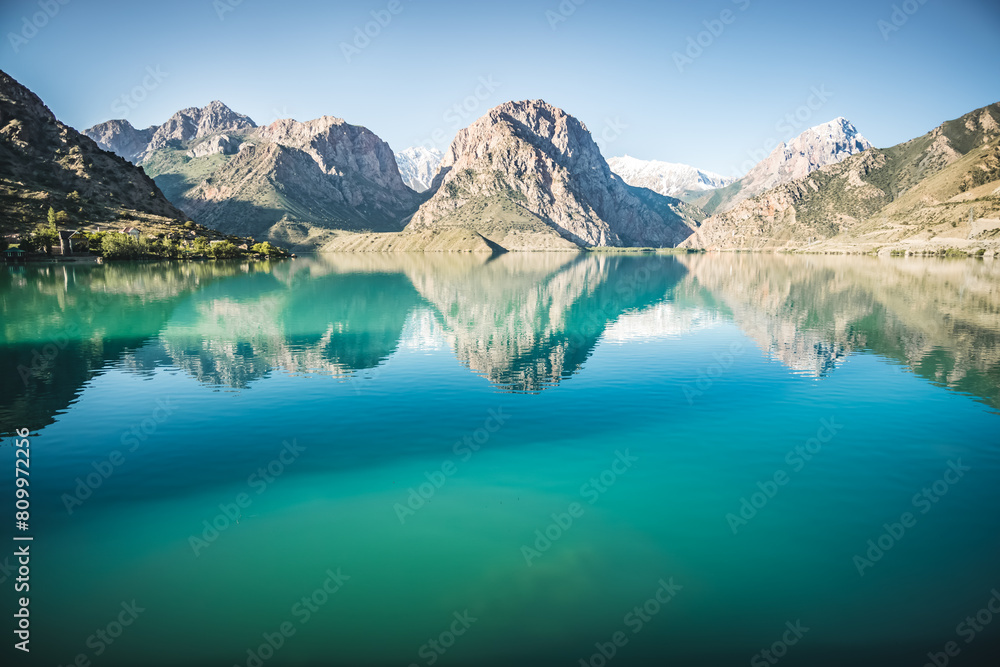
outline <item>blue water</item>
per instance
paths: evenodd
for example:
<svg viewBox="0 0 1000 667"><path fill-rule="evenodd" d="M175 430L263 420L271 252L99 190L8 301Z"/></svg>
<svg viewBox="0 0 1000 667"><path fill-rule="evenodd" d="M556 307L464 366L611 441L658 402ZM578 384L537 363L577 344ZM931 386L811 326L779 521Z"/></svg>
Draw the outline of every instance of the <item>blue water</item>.
<svg viewBox="0 0 1000 667"><path fill-rule="evenodd" d="M1000 268L983 262L839 257L510 255L492 258L403 255L331 256L268 264L163 264L15 267L0 274L0 360L4 380L0 402L5 466L13 467L14 428L31 429L31 656L17 664L70 664L81 655L96 665L765 665L924 665L953 641L951 665L997 664L1000 630L988 605L1000 583ZM13 510L12 475L5 475L2 496ZM59 351L47 363L32 355L49 344ZM15 611L8 577L4 608Z"/></svg>

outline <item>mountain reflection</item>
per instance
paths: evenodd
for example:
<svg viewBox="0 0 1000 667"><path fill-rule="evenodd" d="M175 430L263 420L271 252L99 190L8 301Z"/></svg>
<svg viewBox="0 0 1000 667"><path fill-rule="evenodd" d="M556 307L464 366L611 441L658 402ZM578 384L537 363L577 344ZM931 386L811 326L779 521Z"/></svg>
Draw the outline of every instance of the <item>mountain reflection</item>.
<svg viewBox="0 0 1000 667"><path fill-rule="evenodd" d="M248 388L274 371L344 378L379 367L415 332L447 345L460 362L502 391L539 392L580 371L601 339L627 341L645 336L679 335L731 320L765 352L795 372L819 378L835 373L840 361L866 350L908 366L913 372L937 384L973 395L994 408L1000 407L1000 266L985 262L817 256L705 255L682 256L539 253L497 255L368 254L328 255L276 263L159 263L94 266L54 265L5 267L0 273L0 420L5 435L20 425L39 430L73 402L89 379L111 367L142 374L163 366L181 369L199 382L219 387Z"/></svg>

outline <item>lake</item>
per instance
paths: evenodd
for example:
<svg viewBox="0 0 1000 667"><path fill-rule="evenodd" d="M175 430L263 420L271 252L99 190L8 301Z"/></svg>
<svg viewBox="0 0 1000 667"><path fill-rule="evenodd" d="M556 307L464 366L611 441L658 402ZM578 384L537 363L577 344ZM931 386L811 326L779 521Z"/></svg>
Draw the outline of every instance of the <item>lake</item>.
<svg viewBox="0 0 1000 667"><path fill-rule="evenodd" d="M935 259L748 255L511 254L496 256L397 254L322 255L275 263L51 264L0 269L0 416L4 510L13 513L14 429L30 428L31 654L29 664L160 665L774 665L980 665L1000 651L1000 460L1000 263ZM0 570L7 592L17 572L12 548ZM5 614L14 614L13 593L4 596Z"/></svg>

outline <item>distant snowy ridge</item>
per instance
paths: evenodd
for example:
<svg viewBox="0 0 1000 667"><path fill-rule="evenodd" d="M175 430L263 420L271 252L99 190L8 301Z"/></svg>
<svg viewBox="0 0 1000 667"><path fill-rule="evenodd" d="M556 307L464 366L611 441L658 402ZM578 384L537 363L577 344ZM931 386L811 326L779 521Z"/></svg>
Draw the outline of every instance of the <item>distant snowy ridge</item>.
<svg viewBox="0 0 1000 667"><path fill-rule="evenodd" d="M736 180L687 165L660 161L636 159L627 155L622 157L613 157L607 160L610 168L628 184L637 187L643 187L667 196L676 197L686 191L700 191L720 188L730 184Z"/></svg>
<svg viewBox="0 0 1000 667"><path fill-rule="evenodd" d="M410 147L395 154L398 168L405 184L417 192L423 192L429 189L443 157L443 153L437 149L420 147Z"/></svg>

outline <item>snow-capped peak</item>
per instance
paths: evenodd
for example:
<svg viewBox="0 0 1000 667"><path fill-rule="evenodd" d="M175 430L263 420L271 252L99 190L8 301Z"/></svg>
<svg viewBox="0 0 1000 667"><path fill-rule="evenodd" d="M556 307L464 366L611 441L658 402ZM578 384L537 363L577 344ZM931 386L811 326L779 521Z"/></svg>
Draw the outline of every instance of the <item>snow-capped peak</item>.
<svg viewBox="0 0 1000 667"><path fill-rule="evenodd" d="M434 148L428 148L421 146L407 148L395 154L400 173L405 184L412 189L418 192L422 192L429 189L443 157L443 152Z"/></svg>

